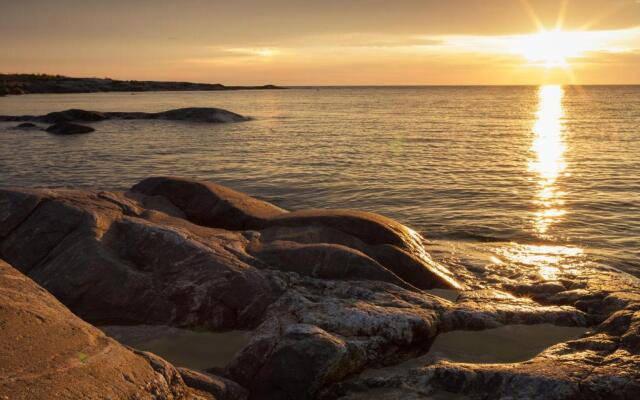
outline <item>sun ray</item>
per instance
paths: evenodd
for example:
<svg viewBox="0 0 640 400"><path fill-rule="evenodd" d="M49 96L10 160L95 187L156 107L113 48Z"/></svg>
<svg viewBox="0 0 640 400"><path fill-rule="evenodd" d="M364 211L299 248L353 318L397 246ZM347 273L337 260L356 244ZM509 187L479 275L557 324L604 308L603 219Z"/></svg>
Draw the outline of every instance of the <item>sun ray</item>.
<svg viewBox="0 0 640 400"><path fill-rule="evenodd" d="M628 4L620 3L610 7L606 11L601 14L596 16L577 29L584 30L588 30L598 23L607 18L612 16L620 11L624 8L634 4L632 2L626 3Z"/></svg>
<svg viewBox="0 0 640 400"><path fill-rule="evenodd" d="M526 12L528 13L537 30L540 31L545 29L544 25L531 5L528 1L529 0L520 0L521 3Z"/></svg>
<svg viewBox="0 0 640 400"><path fill-rule="evenodd" d="M561 3L556 23L556 29L561 30L563 27L566 14L569 2L569 0L563 0Z"/></svg>

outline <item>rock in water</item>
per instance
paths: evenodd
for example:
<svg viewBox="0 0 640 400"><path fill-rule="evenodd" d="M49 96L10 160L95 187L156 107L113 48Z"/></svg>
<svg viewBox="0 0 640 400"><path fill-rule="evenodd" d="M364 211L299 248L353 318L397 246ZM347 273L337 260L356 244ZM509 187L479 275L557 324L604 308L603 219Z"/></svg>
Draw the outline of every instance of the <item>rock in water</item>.
<svg viewBox="0 0 640 400"><path fill-rule="evenodd" d="M90 111L78 109L71 109L63 111L49 113L45 115L36 116L30 115L17 116L5 115L0 115L0 121L24 121L54 123L87 122L93 122L111 119L136 120L166 120L196 122L207 123L223 123L249 121L250 118L219 108L190 107L160 112L106 112Z"/></svg>
<svg viewBox="0 0 640 400"><path fill-rule="evenodd" d="M154 116L158 119L199 122L239 122L248 120L248 118L226 110L214 108L180 108L182 109L171 110L158 113Z"/></svg>
<svg viewBox="0 0 640 400"><path fill-rule="evenodd" d="M36 124L28 122L24 122L26 123L22 123L13 128L13 129L20 130L30 130L39 129L39 128Z"/></svg>
<svg viewBox="0 0 640 400"><path fill-rule="evenodd" d="M82 134L89 133L95 131L95 129L91 127L72 123L66 122L59 122L47 128L46 127L46 131L53 134L63 135L67 135Z"/></svg>
<svg viewBox="0 0 640 400"><path fill-rule="evenodd" d="M115 119L134 120L138 119L145 120L166 120L194 122L213 123L217 123L240 122L249 120L249 118L240 115L223 109L213 108L200 108L193 107L189 108L184 108L154 113L140 112L110 112L104 113L108 118Z"/></svg>

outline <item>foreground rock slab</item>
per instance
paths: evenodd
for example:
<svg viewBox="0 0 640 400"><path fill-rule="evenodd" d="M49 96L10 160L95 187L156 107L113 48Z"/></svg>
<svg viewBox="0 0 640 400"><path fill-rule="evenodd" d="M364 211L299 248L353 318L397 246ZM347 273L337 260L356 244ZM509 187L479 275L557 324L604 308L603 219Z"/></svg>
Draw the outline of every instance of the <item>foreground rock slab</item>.
<svg viewBox="0 0 640 400"><path fill-rule="evenodd" d="M78 318L46 291L0 259L0 398L13 399L103 399L107 398L120 399L146 398L163 399L214 399L212 391L193 389L185 384L179 372L167 362L148 353L134 352L102 334L99 330Z"/></svg>
<svg viewBox="0 0 640 400"><path fill-rule="evenodd" d="M473 398L553 398L564 399L635 398L639 383L640 285L637 279L617 271L589 267L560 276L553 283L522 272L520 280L498 274L483 277L458 266L454 271L432 260L419 233L381 215L350 210L309 210L289 211L213 183L173 177L155 177L141 181L125 193L90 190L0 189L0 256L48 290L75 313L93 324L152 324L206 330L253 329L252 338L220 374L247 389L250 399L365 398L387 394L392 398L407 395L416 398L440 391ZM395 369L392 375L372 372L424 355L438 334L458 330L482 330L512 324L545 324L591 328L584 337L553 346L527 362L489 365L441 362ZM189 374L183 381L199 387L226 387L226 383ZM454 302L428 293L432 288L453 289L460 293Z"/></svg>

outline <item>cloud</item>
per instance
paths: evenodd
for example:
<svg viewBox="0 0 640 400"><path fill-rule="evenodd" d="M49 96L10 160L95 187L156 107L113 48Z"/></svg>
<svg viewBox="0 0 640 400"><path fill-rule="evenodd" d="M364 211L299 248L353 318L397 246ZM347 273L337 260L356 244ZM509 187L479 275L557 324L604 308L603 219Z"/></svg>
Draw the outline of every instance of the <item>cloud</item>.
<svg viewBox="0 0 640 400"><path fill-rule="evenodd" d="M346 34L330 34L306 36L277 42L267 41L248 45L232 44L201 47L193 50L189 56L177 59L176 63L196 65L215 65L235 68L240 66L249 67L255 64L259 67L267 66L286 68L315 68L320 65L327 69L335 67L347 68L351 65L376 65L407 64L434 65L438 63L458 66L484 64L493 64L494 68L508 68L520 70L554 66L566 66L566 62L585 64L597 62L611 62L609 54L632 52L640 48L640 28L620 30L569 32L563 33L557 38L551 38L553 43L539 43L535 35L393 35L365 32ZM553 44L558 48L558 54L549 56L546 46Z"/></svg>

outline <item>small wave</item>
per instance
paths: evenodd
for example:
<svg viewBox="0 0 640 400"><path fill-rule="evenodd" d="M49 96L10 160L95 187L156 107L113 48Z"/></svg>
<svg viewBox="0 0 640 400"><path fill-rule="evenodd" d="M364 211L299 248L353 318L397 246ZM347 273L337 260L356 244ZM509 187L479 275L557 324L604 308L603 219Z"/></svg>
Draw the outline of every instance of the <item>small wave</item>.
<svg viewBox="0 0 640 400"><path fill-rule="evenodd" d="M436 234L432 233L428 234L429 239L439 240L473 242L490 243L511 242L516 242L521 244L536 245L541 245L558 244L558 241L543 239L539 237L521 232L506 232L502 234L497 234L493 235L465 230L458 230L460 231L445 232Z"/></svg>

